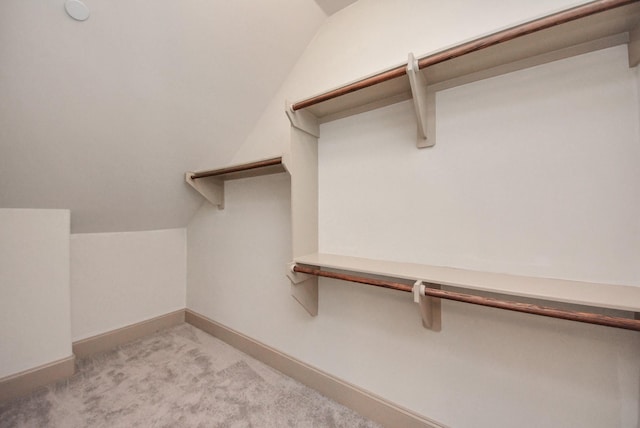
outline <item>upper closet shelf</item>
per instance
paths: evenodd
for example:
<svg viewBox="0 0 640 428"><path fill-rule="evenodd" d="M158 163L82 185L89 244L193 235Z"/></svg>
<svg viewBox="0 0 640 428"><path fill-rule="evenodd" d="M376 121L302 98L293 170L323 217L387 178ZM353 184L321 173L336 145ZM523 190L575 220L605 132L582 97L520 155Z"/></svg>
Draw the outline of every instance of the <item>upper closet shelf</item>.
<svg viewBox="0 0 640 428"><path fill-rule="evenodd" d="M294 258L295 263L323 268L396 278L414 281L419 280L429 283L494 293L603 308L614 309L638 313L640 309L640 287L534 277L477 271L457 268L378 260L321 253L316 253Z"/></svg>
<svg viewBox="0 0 640 428"><path fill-rule="evenodd" d="M417 59L410 53L408 63L292 104L288 107L293 126L297 125L292 117L299 113L307 118L311 115L320 123L360 113L409 99L413 97L418 123L418 147L432 146L436 141L421 141L435 138L435 92L444 89L581 54L622 44L629 44L629 66L636 66L640 60L640 3L636 0L598 0L445 49Z"/></svg>
<svg viewBox="0 0 640 428"><path fill-rule="evenodd" d="M185 175L185 180L204 197L214 205L218 205L219 209L224 209L224 181L252 177L281 173L286 171L281 157L277 157L268 159L211 170L196 172L187 172Z"/></svg>

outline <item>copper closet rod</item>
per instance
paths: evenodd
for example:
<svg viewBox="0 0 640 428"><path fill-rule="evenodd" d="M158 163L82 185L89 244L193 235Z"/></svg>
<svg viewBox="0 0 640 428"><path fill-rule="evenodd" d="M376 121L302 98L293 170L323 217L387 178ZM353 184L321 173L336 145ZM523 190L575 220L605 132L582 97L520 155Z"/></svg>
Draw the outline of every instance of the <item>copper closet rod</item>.
<svg viewBox="0 0 640 428"><path fill-rule="evenodd" d="M502 300L449 291L426 287L425 295L432 297L451 300L478 305L538 315L555 318L624 329L640 331L640 320L609 316L585 312L562 310L544 306ZM410 285L394 282L320 270L296 264L293 268L295 272L353 282L408 292L412 292L414 288Z"/></svg>
<svg viewBox="0 0 640 428"><path fill-rule="evenodd" d="M451 48L420 59L418 61L418 68L422 69L468 54L533 33L565 23L636 2L637 0L597 0L592 2L504 30ZM291 106L292 110L296 111L390 80L404 76L406 72L406 65L402 65L375 75L324 93L296 103Z"/></svg>
<svg viewBox="0 0 640 428"><path fill-rule="evenodd" d="M196 179L208 177L220 176L233 173L246 171L278 165L282 165L282 157L275 158L239 165L213 170L199 172L191 174L191 179Z"/></svg>

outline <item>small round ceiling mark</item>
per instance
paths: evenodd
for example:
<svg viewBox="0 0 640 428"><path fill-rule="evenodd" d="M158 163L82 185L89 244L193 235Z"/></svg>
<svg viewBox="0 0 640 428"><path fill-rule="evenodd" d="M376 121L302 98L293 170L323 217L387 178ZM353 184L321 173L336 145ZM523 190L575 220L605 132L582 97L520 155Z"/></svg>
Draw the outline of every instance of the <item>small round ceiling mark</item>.
<svg viewBox="0 0 640 428"><path fill-rule="evenodd" d="M65 5L65 9L68 15L72 18L78 21L85 21L89 16L89 10L87 6L83 2L79 0L66 0Z"/></svg>

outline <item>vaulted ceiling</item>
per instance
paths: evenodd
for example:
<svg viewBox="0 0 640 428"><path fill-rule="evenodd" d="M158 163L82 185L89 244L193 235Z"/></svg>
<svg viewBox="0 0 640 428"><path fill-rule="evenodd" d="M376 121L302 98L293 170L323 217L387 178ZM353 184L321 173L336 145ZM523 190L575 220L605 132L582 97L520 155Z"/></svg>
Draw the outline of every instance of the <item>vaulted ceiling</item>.
<svg viewBox="0 0 640 428"><path fill-rule="evenodd" d="M133 0L127 2L84 0L92 14L86 22L75 21L65 14L62 1L3 0L0 4L0 208L71 208L73 233L162 229L185 226L203 199L183 182L184 171L221 167L233 156L326 16L354 1L350 0L300 0L167 1Z"/></svg>

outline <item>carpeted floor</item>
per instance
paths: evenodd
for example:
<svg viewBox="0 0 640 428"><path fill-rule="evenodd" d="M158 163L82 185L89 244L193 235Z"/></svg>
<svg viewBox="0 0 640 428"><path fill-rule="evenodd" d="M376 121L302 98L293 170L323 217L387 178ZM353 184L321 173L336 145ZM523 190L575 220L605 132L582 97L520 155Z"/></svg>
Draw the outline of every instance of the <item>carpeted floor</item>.
<svg viewBox="0 0 640 428"><path fill-rule="evenodd" d="M257 361L187 323L136 341L104 354L77 361L77 373L72 378L36 392L29 396L0 405L0 427L58 427L62 428L85 427L355 427L377 427L378 425Z"/></svg>

